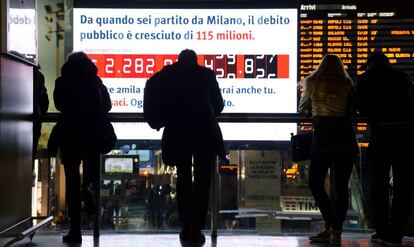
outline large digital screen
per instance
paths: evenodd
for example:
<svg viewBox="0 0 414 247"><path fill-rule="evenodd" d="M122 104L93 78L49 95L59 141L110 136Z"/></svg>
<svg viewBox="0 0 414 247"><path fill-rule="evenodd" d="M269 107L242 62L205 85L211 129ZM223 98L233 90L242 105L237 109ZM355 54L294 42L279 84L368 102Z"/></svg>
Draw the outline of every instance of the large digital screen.
<svg viewBox="0 0 414 247"><path fill-rule="evenodd" d="M361 67L366 61L369 54L375 51L384 53L389 59L392 66L414 75L414 13L412 5L393 2L372 4L368 3L348 4L317 4L313 2L308 4L300 4L299 9L300 20L299 25L299 66L300 80L317 68L324 54L331 53L338 55L342 60L348 72L352 78L364 71Z"/></svg>
<svg viewBox="0 0 414 247"><path fill-rule="evenodd" d="M111 112L143 112L143 93L146 80L165 65L175 62L180 51L184 49L193 49L198 55L199 64L214 70L224 99L225 113L297 113L297 9L282 8L278 9L135 9L109 8L74 8L73 13L73 51L85 51L98 67L100 76L110 92L113 107Z"/></svg>

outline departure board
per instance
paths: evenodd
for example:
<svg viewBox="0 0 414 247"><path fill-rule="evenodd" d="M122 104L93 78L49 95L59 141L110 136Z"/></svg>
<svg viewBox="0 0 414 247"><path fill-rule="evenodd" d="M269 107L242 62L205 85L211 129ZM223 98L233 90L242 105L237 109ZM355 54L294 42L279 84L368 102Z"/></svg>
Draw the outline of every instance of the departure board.
<svg viewBox="0 0 414 247"><path fill-rule="evenodd" d="M362 4L300 4L299 9L299 76L301 80L317 68L323 56L329 53L338 55L342 60L349 74L353 79L358 74L364 72L361 68L370 53L376 51L383 52L389 59L393 67L400 69L414 76L414 8L407 5L391 2L387 4L366 3Z"/></svg>

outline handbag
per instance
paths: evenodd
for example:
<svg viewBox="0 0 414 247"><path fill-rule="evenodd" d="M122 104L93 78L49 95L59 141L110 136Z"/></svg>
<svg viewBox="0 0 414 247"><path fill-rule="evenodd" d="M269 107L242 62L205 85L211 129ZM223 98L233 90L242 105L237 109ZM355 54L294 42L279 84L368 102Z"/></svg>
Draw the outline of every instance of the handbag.
<svg viewBox="0 0 414 247"><path fill-rule="evenodd" d="M311 154L312 140L313 132L303 132L295 135L291 132L291 141L292 161L294 162L298 162L306 160L308 160L311 158Z"/></svg>
<svg viewBox="0 0 414 247"><path fill-rule="evenodd" d="M101 128L100 129L99 139L95 145L98 145L99 153L103 154L107 154L109 152L114 148L117 141L117 137L112 124L106 115L103 119ZM53 128L51 132L48 140L47 149L49 156L56 156L58 152L59 147L61 146L61 142L63 133L61 121L57 121L56 125Z"/></svg>
<svg viewBox="0 0 414 247"><path fill-rule="evenodd" d="M103 125L102 128L103 133L101 135L101 140L99 143L99 152L102 154L106 154L112 150L114 148L117 141L117 137L112 124L109 119L108 116L105 116L102 122Z"/></svg>
<svg viewBox="0 0 414 247"><path fill-rule="evenodd" d="M48 139L47 147L47 151L50 156L56 156L58 152L58 150L61 144L62 134L62 125L61 121L57 121L57 122L54 127L53 127Z"/></svg>

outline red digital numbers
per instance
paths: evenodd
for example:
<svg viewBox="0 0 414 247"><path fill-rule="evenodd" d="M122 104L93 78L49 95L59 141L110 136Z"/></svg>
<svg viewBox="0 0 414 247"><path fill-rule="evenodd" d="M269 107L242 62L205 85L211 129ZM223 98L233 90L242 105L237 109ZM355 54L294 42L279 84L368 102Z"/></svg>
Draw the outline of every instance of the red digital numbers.
<svg viewBox="0 0 414 247"><path fill-rule="evenodd" d="M289 78L289 55L237 55L233 54L227 55L198 55L198 60L199 64L211 69L216 73L217 78L225 78L229 79L236 78L252 78L256 79L267 78ZM161 69L163 66L174 63L177 59L178 55L163 55L159 54L155 55L125 54L87 54L98 68L98 76L105 78L148 78Z"/></svg>
<svg viewBox="0 0 414 247"><path fill-rule="evenodd" d="M199 64L200 64L215 71L217 78L229 79L234 78L247 79L245 78L262 79L289 78L289 55L240 55L231 54L227 55L199 55Z"/></svg>
<svg viewBox="0 0 414 247"><path fill-rule="evenodd" d="M89 58L94 62L98 69L98 76L105 78L147 78L151 76L162 68L163 66L174 63L177 59L177 55L138 55L130 54L132 55L112 54L88 54Z"/></svg>

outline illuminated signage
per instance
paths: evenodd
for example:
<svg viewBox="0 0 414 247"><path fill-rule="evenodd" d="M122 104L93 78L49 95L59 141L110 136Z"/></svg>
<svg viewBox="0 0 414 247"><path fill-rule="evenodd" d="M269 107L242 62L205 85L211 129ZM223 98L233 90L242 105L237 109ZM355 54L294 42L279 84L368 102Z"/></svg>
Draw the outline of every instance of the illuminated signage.
<svg viewBox="0 0 414 247"><path fill-rule="evenodd" d="M361 65L365 64L369 53L376 51L382 52L390 59L390 63L403 70L409 73L414 73L414 41L413 37L414 33L414 19L412 19L412 8L408 8L398 4L382 5L363 4L353 5L329 4L313 4L309 5L301 5L299 16L299 40L305 42L299 42L300 58L313 58L311 59L299 59L300 79L302 79L316 69L323 54L332 53L338 55L342 60L348 72L353 78L358 74L362 73ZM388 11L392 8L392 12ZM316 57L320 59L313 59Z"/></svg>
<svg viewBox="0 0 414 247"><path fill-rule="evenodd" d="M281 207L284 212L319 212L318 206L317 205L313 197L311 196L282 196L280 197L281 203Z"/></svg>
<svg viewBox="0 0 414 247"><path fill-rule="evenodd" d="M8 13L9 14L8 27L7 50L10 52L16 52L23 58L33 63L37 63L37 57L36 59L37 49L36 26L36 10L31 8L9 8Z"/></svg>
<svg viewBox="0 0 414 247"><path fill-rule="evenodd" d="M297 9L158 9L86 8L75 8L73 12L73 51L85 51L98 67L99 75L109 90L113 105L112 112L143 112L143 93L146 79L158 71L165 65L175 62L180 51L187 48L192 49L198 54L199 64L214 70L225 102L224 113L297 113L297 95L296 91L297 75Z"/></svg>

